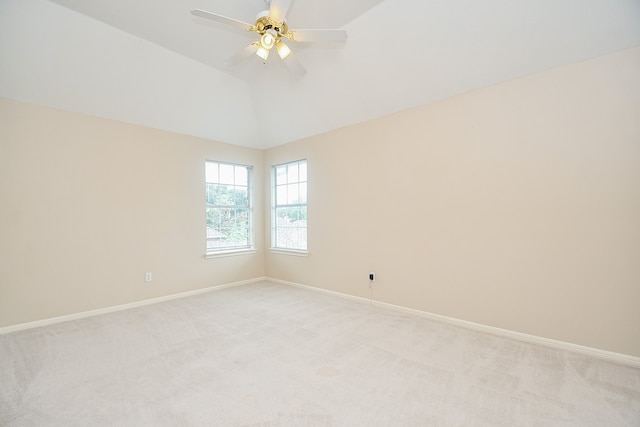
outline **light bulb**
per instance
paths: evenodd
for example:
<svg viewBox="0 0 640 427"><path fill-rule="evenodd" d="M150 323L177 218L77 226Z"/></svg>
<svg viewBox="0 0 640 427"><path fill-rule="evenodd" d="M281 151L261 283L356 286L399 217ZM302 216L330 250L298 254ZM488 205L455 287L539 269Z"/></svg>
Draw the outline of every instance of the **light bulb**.
<svg viewBox="0 0 640 427"><path fill-rule="evenodd" d="M275 37L271 34L267 32L266 33L262 35L261 40L260 42L263 48L268 50L272 48L275 42Z"/></svg>
<svg viewBox="0 0 640 427"><path fill-rule="evenodd" d="M276 44L276 48L279 55L281 59L285 59L287 57L291 54L291 50L290 49L284 42L280 41L279 40Z"/></svg>

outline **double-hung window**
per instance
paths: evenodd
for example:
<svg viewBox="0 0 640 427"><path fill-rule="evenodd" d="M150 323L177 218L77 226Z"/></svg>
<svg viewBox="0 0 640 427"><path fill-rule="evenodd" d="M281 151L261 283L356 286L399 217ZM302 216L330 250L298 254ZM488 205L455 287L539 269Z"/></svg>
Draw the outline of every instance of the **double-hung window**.
<svg viewBox="0 0 640 427"><path fill-rule="evenodd" d="M213 254L228 251L234 251L252 248L251 187L251 176L252 168L248 166L211 161L205 161L206 171L205 175L206 187L206 218L207 254Z"/></svg>
<svg viewBox="0 0 640 427"><path fill-rule="evenodd" d="M284 164L273 166L272 171L272 248L277 249L307 252L307 160L300 160Z"/></svg>

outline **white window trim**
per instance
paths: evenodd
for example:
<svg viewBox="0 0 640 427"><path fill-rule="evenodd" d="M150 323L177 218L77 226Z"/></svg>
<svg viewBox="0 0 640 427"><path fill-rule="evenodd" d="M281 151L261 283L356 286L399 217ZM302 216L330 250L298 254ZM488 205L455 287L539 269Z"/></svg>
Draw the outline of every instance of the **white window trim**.
<svg viewBox="0 0 640 427"><path fill-rule="evenodd" d="M212 252L207 252L204 257L205 259L209 259L234 256L255 254L259 251L253 247L244 249L230 250L223 250Z"/></svg>
<svg viewBox="0 0 640 427"><path fill-rule="evenodd" d="M309 257L310 255L309 251L289 249L275 248L271 247L269 251L273 254L282 255L296 256L301 257Z"/></svg>

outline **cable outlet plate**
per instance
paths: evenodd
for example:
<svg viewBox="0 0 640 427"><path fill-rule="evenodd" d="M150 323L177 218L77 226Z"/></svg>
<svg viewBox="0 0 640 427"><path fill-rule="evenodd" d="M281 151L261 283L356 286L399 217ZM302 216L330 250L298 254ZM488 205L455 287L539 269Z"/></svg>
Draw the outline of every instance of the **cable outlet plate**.
<svg viewBox="0 0 640 427"><path fill-rule="evenodd" d="M370 272L369 275L369 279L371 282L375 281L375 272Z"/></svg>

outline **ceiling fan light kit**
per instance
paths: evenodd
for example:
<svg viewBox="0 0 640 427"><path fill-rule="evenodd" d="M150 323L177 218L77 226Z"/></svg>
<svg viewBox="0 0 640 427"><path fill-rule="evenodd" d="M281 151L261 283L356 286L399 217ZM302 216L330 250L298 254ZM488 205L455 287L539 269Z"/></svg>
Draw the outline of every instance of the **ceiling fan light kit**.
<svg viewBox="0 0 640 427"><path fill-rule="evenodd" d="M285 43L283 38L292 42L301 41L311 43L318 42L345 43L347 36L346 31L341 29L309 30L290 30L285 18L291 0L265 0L269 9L259 13L254 26L247 23L215 13L197 9L191 11L191 15L222 23L256 33L260 36L260 40L252 43L240 52L225 61L224 66L228 68L236 67L251 57L255 53L265 64L274 45L278 55L284 62L290 72L299 77L305 75L307 71L294 56L290 47Z"/></svg>

